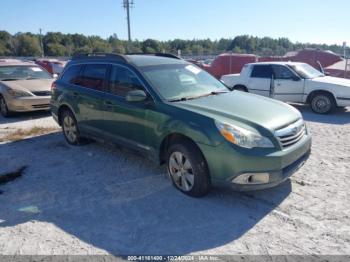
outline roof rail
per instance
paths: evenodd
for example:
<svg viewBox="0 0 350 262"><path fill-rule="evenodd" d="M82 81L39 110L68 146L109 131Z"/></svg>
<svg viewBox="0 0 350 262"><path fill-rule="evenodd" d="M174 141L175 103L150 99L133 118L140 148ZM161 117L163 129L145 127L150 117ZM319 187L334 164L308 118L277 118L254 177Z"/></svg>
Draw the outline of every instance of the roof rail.
<svg viewBox="0 0 350 262"><path fill-rule="evenodd" d="M88 53L84 54L81 54L73 56L71 60L84 59L108 59L117 60L128 63L129 62L127 58L124 55L111 53Z"/></svg>
<svg viewBox="0 0 350 262"><path fill-rule="evenodd" d="M129 53L126 55L144 55L155 56L164 57L177 59L181 59L181 58L175 55L168 53Z"/></svg>

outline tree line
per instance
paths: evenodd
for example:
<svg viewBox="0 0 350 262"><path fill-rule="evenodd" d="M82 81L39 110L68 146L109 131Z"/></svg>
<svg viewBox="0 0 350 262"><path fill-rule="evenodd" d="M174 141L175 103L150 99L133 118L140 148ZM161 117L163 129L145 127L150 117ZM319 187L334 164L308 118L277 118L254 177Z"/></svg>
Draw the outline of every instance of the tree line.
<svg viewBox="0 0 350 262"><path fill-rule="evenodd" d="M218 40L202 39L185 40L177 39L166 41L160 41L153 39L147 39L143 41L135 40L129 43L128 41L118 39L117 35L113 35L106 39L96 36L87 36L80 34L65 34L58 32L49 32L42 36L38 34L28 33L19 33L12 35L6 31L0 31L0 56L21 56L32 57L41 56L43 49L45 55L54 57L63 56L69 56L82 53L100 52L129 53L144 53L165 52L177 54L180 49L183 56L195 56L216 55L224 52L245 53L250 53L262 56L280 56L285 54L286 52L305 48L318 48L326 50L330 50L336 53L342 54L342 46L338 45L315 44L305 43L293 43L287 38L281 38L275 39L268 37L259 38L247 35L237 36L233 38L222 38Z"/></svg>

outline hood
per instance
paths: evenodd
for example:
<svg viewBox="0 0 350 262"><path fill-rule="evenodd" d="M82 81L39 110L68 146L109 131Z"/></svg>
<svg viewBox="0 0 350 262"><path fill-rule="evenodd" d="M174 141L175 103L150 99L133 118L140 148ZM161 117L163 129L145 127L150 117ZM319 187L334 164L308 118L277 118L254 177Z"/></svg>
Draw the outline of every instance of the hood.
<svg viewBox="0 0 350 262"><path fill-rule="evenodd" d="M342 86L350 87L350 79L341 78L328 76L324 76L326 77L319 77L312 79L309 80L316 83L327 84L331 84L335 85Z"/></svg>
<svg viewBox="0 0 350 262"><path fill-rule="evenodd" d="M35 79L31 80L27 80L7 81L1 81L2 84L12 89L27 91L33 92L38 91L51 91L51 86L54 79Z"/></svg>
<svg viewBox="0 0 350 262"><path fill-rule="evenodd" d="M268 98L238 91L232 91L232 92L180 102L173 103L174 105L200 114L222 122L241 125L251 127L258 129L262 127L271 131L281 128L302 118L300 112L293 107L284 103Z"/></svg>

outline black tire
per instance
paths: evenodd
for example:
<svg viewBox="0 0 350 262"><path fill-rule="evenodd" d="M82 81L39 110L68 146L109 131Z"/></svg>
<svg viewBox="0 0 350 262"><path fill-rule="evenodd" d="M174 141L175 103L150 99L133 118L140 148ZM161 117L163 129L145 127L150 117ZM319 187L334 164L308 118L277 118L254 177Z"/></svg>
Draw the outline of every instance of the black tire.
<svg viewBox="0 0 350 262"><path fill-rule="evenodd" d="M333 96L327 93L316 93L318 94L313 95L310 101L310 104L312 111L318 114L328 114L335 110L337 106Z"/></svg>
<svg viewBox="0 0 350 262"><path fill-rule="evenodd" d="M80 145L82 141L75 116L74 115L70 110L64 110L61 115L61 119L62 129L64 136L68 144L76 146L76 145ZM69 131L70 131L76 134L75 135L73 138L73 135L69 135ZM75 127L75 131L73 131L73 126ZM72 129L70 130L67 128L71 127ZM69 126L70 122L73 125Z"/></svg>
<svg viewBox="0 0 350 262"><path fill-rule="evenodd" d="M7 104L5 100L1 94L0 97L0 112L2 116L6 118L11 116L12 114L12 112L8 109Z"/></svg>
<svg viewBox="0 0 350 262"><path fill-rule="evenodd" d="M246 87L242 86L236 86L232 89L234 90L244 92L248 92Z"/></svg>
<svg viewBox="0 0 350 262"><path fill-rule="evenodd" d="M176 188L183 193L192 197L202 197L209 192L211 187L210 182L209 173L206 161L197 146L190 142L185 140L174 143L171 145L167 151L167 165L168 173L175 187ZM171 166L172 156L178 152L182 153L186 160L189 160L190 164L192 168L193 182L192 187L188 190L184 190L179 185L179 181L182 177L176 181L175 175L172 175ZM186 179L187 183L190 181ZM185 164L182 165L185 166Z"/></svg>

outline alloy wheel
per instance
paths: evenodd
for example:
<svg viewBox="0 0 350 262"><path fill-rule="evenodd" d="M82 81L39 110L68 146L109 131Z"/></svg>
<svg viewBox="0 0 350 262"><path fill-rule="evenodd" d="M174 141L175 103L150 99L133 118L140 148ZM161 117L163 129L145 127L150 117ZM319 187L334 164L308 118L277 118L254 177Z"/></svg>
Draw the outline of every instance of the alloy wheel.
<svg viewBox="0 0 350 262"><path fill-rule="evenodd" d="M325 113L329 111L330 111L331 107L332 107L332 103L329 97L325 96L321 95L323 96L318 96L314 98L312 102L312 106L315 112L320 113Z"/></svg>
<svg viewBox="0 0 350 262"><path fill-rule="evenodd" d="M194 174L192 166L189 159L182 153L180 152L174 152L170 155L169 164L169 171L173 181L177 187L183 191L187 192L191 190L193 188L194 184Z"/></svg>
<svg viewBox="0 0 350 262"><path fill-rule="evenodd" d="M76 142L78 135L77 131L77 127L74 120L70 115L66 115L64 118L63 123L63 127L66 138L70 141L68 142L74 143Z"/></svg>

